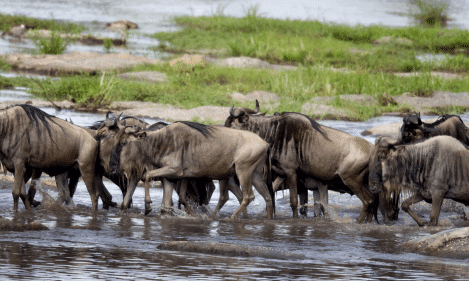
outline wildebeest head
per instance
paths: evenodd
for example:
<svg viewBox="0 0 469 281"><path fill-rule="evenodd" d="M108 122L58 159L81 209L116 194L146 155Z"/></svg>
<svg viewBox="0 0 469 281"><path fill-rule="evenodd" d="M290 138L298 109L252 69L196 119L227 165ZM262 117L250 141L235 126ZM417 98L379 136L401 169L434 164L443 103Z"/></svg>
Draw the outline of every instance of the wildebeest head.
<svg viewBox="0 0 469 281"><path fill-rule="evenodd" d="M237 129L243 129L248 121L249 121L249 116L251 115L258 114L259 112L259 103L257 99L256 100L256 107L254 110L247 108L244 107L240 108L234 108L234 104L230 109L230 115L225 122L225 126L227 127L231 127Z"/></svg>
<svg viewBox="0 0 469 281"><path fill-rule="evenodd" d="M386 168L386 161L391 161L393 156L397 153L397 150L405 149L405 146L395 146L398 144L398 140L387 137L378 137L375 142L375 147L370 157L369 168L369 188L372 193L378 193L382 191L384 183L389 180L389 176L388 172Z"/></svg>
<svg viewBox="0 0 469 281"><path fill-rule="evenodd" d="M417 115L413 114L409 114L404 117L403 120L403 124L400 129L401 131L401 138L403 143L408 143L416 141L422 139L423 137L422 133L420 129L422 125L422 122L420 118L420 113Z"/></svg>
<svg viewBox="0 0 469 281"><path fill-rule="evenodd" d="M110 173L117 175L117 174L126 175L128 179L131 174L139 178L143 175L144 169L137 163L141 162L139 158L141 154L138 146L128 146L127 143L137 140L145 138L146 134L145 128L141 129L138 125L131 126L124 126L122 122L118 121L117 124L120 130L113 136L113 147L111 151L109 166ZM120 161L123 157L126 161Z"/></svg>

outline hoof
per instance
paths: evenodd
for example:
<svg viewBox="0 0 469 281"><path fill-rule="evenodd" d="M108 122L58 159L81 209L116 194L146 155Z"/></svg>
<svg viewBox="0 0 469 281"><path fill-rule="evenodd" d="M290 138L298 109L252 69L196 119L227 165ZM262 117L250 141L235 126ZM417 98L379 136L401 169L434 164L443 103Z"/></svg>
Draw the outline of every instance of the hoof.
<svg viewBox="0 0 469 281"><path fill-rule="evenodd" d="M32 200L31 206L35 207L35 208L41 204L41 202L34 200Z"/></svg>
<svg viewBox="0 0 469 281"><path fill-rule="evenodd" d="M150 209L145 209L145 215L147 215L152 211L151 207Z"/></svg>
<svg viewBox="0 0 469 281"><path fill-rule="evenodd" d="M307 216L308 208L307 206L302 206L299 211L301 215L305 217Z"/></svg>

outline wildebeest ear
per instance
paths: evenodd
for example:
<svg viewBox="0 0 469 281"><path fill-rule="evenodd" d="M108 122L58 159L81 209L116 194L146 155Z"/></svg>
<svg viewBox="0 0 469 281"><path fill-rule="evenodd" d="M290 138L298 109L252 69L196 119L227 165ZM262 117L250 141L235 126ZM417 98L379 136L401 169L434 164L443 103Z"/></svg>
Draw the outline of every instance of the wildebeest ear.
<svg viewBox="0 0 469 281"><path fill-rule="evenodd" d="M248 122L249 118L249 115L248 114L244 114L244 115L239 117L239 119L238 119L240 123L244 123Z"/></svg>

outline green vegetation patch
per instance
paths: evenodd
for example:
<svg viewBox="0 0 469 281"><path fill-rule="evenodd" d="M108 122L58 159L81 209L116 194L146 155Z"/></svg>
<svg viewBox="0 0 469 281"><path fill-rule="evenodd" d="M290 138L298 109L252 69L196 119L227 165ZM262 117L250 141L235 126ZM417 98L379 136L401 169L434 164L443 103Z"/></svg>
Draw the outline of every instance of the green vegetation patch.
<svg viewBox="0 0 469 281"><path fill-rule="evenodd" d="M177 32L162 32L151 35L161 41L158 48L165 51L202 50L213 49L226 50L220 54L224 56L244 56L253 57L265 60L271 63L290 64L320 64L337 67L358 68L374 72L382 72L411 71L425 69L425 65L416 60L415 56L421 53L437 54L442 53L450 53L469 48L469 31L465 30L435 28L413 27L394 28L383 26L350 26L312 21L268 19L252 13L242 18L230 17L218 14L213 16L203 17L180 16L173 19L174 23L182 28ZM375 40L388 36L391 42L378 44L372 44ZM448 64L439 67L449 71L463 71L461 67L455 70Z"/></svg>
<svg viewBox="0 0 469 281"><path fill-rule="evenodd" d="M94 108L108 105L110 101L123 101L134 100L176 105L182 108L192 108L205 105L226 106L234 105L243 106L241 102L232 100L231 95L234 91L246 94L255 90L275 93L280 99L278 103L274 103L269 113L288 111L300 112L304 103L310 102L313 97L322 96L336 97L343 94L364 94L372 97L379 103L370 104L334 99L331 105L352 112L351 118L355 120L364 120L387 112L409 110L394 103L392 97L406 92L431 91L439 90L457 92L467 91L469 84L469 78L455 79L445 79L427 75L420 76L400 77L387 73L371 74L364 72L338 72L329 67L321 66L301 66L297 70L275 71L264 69L238 69L208 65L204 67L196 67L191 71L181 71L166 64L159 65L135 67L133 71L157 71L165 73L168 77L168 83L157 83L123 80L114 75L98 76L83 75L68 77L62 77L58 80L47 79L41 82L40 87L34 83L30 86L35 95L53 100L71 100L83 106Z"/></svg>

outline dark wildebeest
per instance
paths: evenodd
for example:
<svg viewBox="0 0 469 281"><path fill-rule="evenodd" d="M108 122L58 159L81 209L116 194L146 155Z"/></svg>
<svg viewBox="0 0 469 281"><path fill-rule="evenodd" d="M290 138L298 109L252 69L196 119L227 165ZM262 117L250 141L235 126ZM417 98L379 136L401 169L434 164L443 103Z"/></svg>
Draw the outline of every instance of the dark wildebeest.
<svg viewBox="0 0 469 281"><path fill-rule="evenodd" d="M232 218L237 218L240 214L254 198L252 183L265 200L268 218L272 218L274 210L273 193L270 185L266 186L262 176L263 168L266 162L269 145L255 134L217 126L208 126L196 123L180 121L154 132L145 132L139 133L137 129L123 127L116 136L116 145L113 149L110 165L111 171L121 171L129 180L128 191L121 206L126 209L139 179L145 176L145 203L146 215L151 211L149 189L149 180L154 178L173 179L182 179L179 195L181 202L189 213L194 214L186 201L185 195L187 178L203 178L218 179L220 186L220 198L218 204L212 214L214 217L227 200L227 185L230 178L236 175L240 182L243 194L243 200L240 207L233 213ZM172 186L164 184L165 193L163 207L169 209Z"/></svg>
<svg viewBox="0 0 469 281"><path fill-rule="evenodd" d="M403 123L400 129L401 134L395 145L408 144L424 140L439 135L446 135L451 136L459 140L465 144L469 145L468 129L458 115L444 115L439 117L436 122L430 123L421 122L420 114L408 114L403 119ZM393 207L395 211L394 219L397 219L397 215L399 210L398 206L400 194L394 192L392 195Z"/></svg>
<svg viewBox="0 0 469 281"><path fill-rule="evenodd" d="M423 141L407 145L396 145L398 141L387 138L380 138L377 142L377 147L370 162L370 191L375 192L380 192L384 186L388 193L395 191L400 194L403 190L409 192L413 195L402 202L402 209L406 212L421 226L427 224L410 209L410 205L424 200L433 205L428 225L437 226L443 198L448 198L469 206L469 154L468 147L453 137L447 136L437 136Z"/></svg>
<svg viewBox="0 0 469 281"><path fill-rule="evenodd" d="M455 115L446 115L440 116L434 123L426 123L421 121L420 115L409 114L403 118L403 124L401 127L401 134L399 142L401 144L406 144L430 138L431 137L441 135L446 135L451 136L459 140L469 146L469 130L459 116Z"/></svg>
<svg viewBox="0 0 469 281"><path fill-rule="evenodd" d="M307 116L297 113L290 113L286 112L276 116L269 117L258 115L259 105L256 100L256 110L232 107L224 126L253 132L272 145L271 154L272 167L276 173L285 178L287 186L290 192L290 202L294 218L298 217L297 175L300 173L317 181L347 192L349 190L363 202L363 208L357 221L361 222L366 219L370 223L377 210L377 202L368 189L368 163L373 145L364 139L328 127L322 126Z"/></svg>
<svg viewBox="0 0 469 281"><path fill-rule="evenodd" d="M18 199L21 198L26 208L30 209L30 203L26 193L25 184L31 176L34 169L39 170L52 176L64 173L74 165L77 164L90 194L93 210L97 210L98 198L98 192L95 185L95 167L98 150L98 143L83 129L59 118L54 117L35 107L28 105L16 105L0 111L0 161L6 166L8 170L14 172L14 185L13 189L14 211L18 210Z"/></svg>

